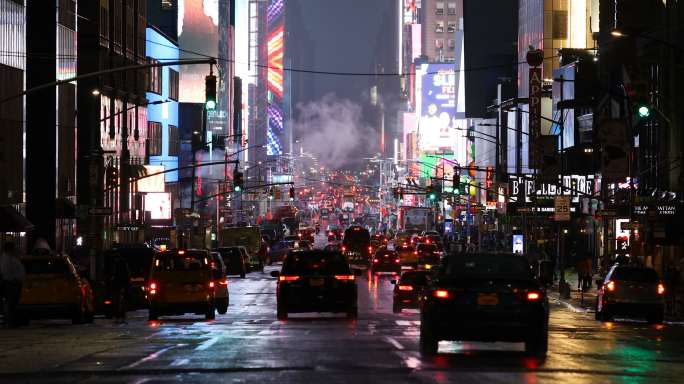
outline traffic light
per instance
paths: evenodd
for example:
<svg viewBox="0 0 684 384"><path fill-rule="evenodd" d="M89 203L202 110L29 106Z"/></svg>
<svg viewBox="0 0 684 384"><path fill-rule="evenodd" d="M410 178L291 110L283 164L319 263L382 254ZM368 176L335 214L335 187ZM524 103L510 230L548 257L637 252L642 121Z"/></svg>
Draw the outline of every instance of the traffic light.
<svg viewBox="0 0 684 384"><path fill-rule="evenodd" d="M118 177L119 177L117 168L113 166L108 166L106 169L105 174L107 186L114 187L118 185Z"/></svg>
<svg viewBox="0 0 684 384"><path fill-rule="evenodd" d="M290 201L294 201L295 199L295 189L294 187L290 187L289 191L289 195Z"/></svg>
<svg viewBox="0 0 684 384"><path fill-rule="evenodd" d="M645 104L639 104L641 105L637 105L637 113L639 118L644 119L648 118L651 114L651 108L649 105Z"/></svg>
<svg viewBox="0 0 684 384"><path fill-rule="evenodd" d="M433 186L431 185L430 185L426 187L426 197L431 201L435 201L437 198L437 193Z"/></svg>
<svg viewBox="0 0 684 384"><path fill-rule="evenodd" d="M633 99L634 112L635 112L638 119L641 120L647 119L651 116L652 112L652 106L650 103L650 98L651 100L648 84L646 81L640 80L635 80L632 84L632 92L630 92L630 95Z"/></svg>
<svg viewBox="0 0 684 384"><path fill-rule="evenodd" d="M268 198L269 200L273 200L274 198L274 192L273 188L270 188L269 190L269 194Z"/></svg>
<svg viewBox="0 0 684 384"><path fill-rule="evenodd" d="M236 167L233 172L233 189L235 192L239 192L243 189L244 185L243 177L243 173L238 171L237 167Z"/></svg>
<svg viewBox="0 0 684 384"><path fill-rule="evenodd" d="M216 106L216 76L212 74L205 77L205 104L206 110L215 110Z"/></svg>

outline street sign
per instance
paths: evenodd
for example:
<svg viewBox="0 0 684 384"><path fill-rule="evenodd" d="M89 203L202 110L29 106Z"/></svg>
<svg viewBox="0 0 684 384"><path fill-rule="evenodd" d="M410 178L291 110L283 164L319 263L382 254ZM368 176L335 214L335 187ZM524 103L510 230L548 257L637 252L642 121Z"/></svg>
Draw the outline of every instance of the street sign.
<svg viewBox="0 0 684 384"><path fill-rule="evenodd" d="M92 207L88 209L88 214L91 216L107 216L112 215L113 212L111 207Z"/></svg>
<svg viewBox="0 0 684 384"><path fill-rule="evenodd" d="M554 221L569 221L571 212L570 207L570 196L557 196L554 201Z"/></svg>

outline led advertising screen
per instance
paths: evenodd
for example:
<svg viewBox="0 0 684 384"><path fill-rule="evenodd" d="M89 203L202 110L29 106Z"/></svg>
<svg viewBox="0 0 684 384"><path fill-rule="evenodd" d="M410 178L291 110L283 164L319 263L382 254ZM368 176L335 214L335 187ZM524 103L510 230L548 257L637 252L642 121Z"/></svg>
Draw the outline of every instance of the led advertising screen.
<svg viewBox="0 0 684 384"><path fill-rule="evenodd" d="M140 192L165 192L165 179L164 174L159 174L154 176L146 177L137 181L137 191ZM153 165L144 165L147 175L151 175L159 173L165 170L165 166Z"/></svg>
<svg viewBox="0 0 684 384"><path fill-rule="evenodd" d="M149 193L145 195L145 210L151 212L151 219L156 220L166 220L171 219L171 193Z"/></svg>
<svg viewBox="0 0 684 384"><path fill-rule="evenodd" d="M455 143L456 133L456 102L457 90L455 64L439 64L423 64L421 68L420 81L420 109L419 132L419 147L421 151L437 151L441 149L452 149Z"/></svg>
<svg viewBox="0 0 684 384"><path fill-rule="evenodd" d="M284 77L283 65L284 49L284 27L285 23L284 10L284 0L269 0L267 15L268 32L267 33L267 62L268 66L267 77L267 88L269 101L268 112L267 151L267 155L272 156L282 155L283 151L281 139L284 133L283 101Z"/></svg>

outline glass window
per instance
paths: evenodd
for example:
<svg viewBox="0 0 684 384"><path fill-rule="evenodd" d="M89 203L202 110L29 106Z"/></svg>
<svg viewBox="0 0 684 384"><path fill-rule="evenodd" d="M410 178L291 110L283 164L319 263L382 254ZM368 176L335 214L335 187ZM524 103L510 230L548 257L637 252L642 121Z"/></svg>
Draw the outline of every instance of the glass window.
<svg viewBox="0 0 684 384"><path fill-rule="evenodd" d="M444 15L444 2L436 2L436 15Z"/></svg>
<svg viewBox="0 0 684 384"><path fill-rule="evenodd" d="M568 35L568 12L564 10L553 10L553 20L552 33L553 39L567 39Z"/></svg>
<svg viewBox="0 0 684 384"><path fill-rule="evenodd" d="M32 260L30 259L22 261L27 274L70 274L70 269L68 265L64 260L55 258L56 259L36 259Z"/></svg>
<svg viewBox="0 0 684 384"><path fill-rule="evenodd" d="M457 29L457 25L456 22L450 22L448 23L447 32L450 33L455 33Z"/></svg>
<svg viewBox="0 0 684 384"><path fill-rule="evenodd" d="M169 68L169 93L168 97L173 100L178 100L179 96L179 72Z"/></svg>
<svg viewBox="0 0 684 384"><path fill-rule="evenodd" d="M162 124L158 122L154 122L150 121L148 124L148 128L149 156L162 156Z"/></svg>
<svg viewBox="0 0 684 384"><path fill-rule="evenodd" d="M435 32L438 33L443 33L444 31L444 21L436 21L435 28Z"/></svg>
<svg viewBox="0 0 684 384"><path fill-rule="evenodd" d="M173 8L173 6L174 0L161 0L161 6L162 10L169 10Z"/></svg>
<svg viewBox="0 0 684 384"><path fill-rule="evenodd" d="M472 254L474 255L458 256L448 258L445 264L444 272L451 277L457 277L461 278L465 277L500 278L513 278L523 280L529 280L533 279L530 267L526 259L519 256L509 255L500 255Z"/></svg>
<svg viewBox="0 0 684 384"><path fill-rule="evenodd" d="M153 269L160 271L182 271L208 269L210 268L211 257L209 253L200 251L187 251L182 254L179 254L175 252L158 255L154 261Z"/></svg>
<svg viewBox="0 0 684 384"><path fill-rule="evenodd" d="M455 46L455 40L453 39L449 39L448 42L448 46L449 50L454 50Z"/></svg>
<svg viewBox="0 0 684 384"><path fill-rule="evenodd" d="M177 126L172 125L168 125L169 142L168 143L169 147L168 148L168 156L178 156L179 154L180 143L179 136L179 131Z"/></svg>
<svg viewBox="0 0 684 384"><path fill-rule="evenodd" d="M148 75L148 91L154 93L161 95L162 93L162 67L159 66L155 67L150 67ZM153 63L158 63L158 61L148 57L148 62L152 64Z"/></svg>
<svg viewBox="0 0 684 384"><path fill-rule="evenodd" d="M449 2L448 5L448 15L456 15L456 3L454 2Z"/></svg>
<svg viewBox="0 0 684 384"><path fill-rule="evenodd" d="M645 268L620 267L615 269L611 277L613 279L620 281L625 281L645 283L657 283L659 280L656 270Z"/></svg>
<svg viewBox="0 0 684 384"><path fill-rule="evenodd" d="M349 266L342 254L335 252L325 252L316 251L312 252L300 252L290 253L285 260L282 272L286 275L307 275L316 274L323 275L352 274Z"/></svg>
<svg viewBox="0 0 684 384"><path fill-rule="evenodd" d="M435 48L439 49L443 49L444 45L444 39L436 39L435 42Z"/></svg>

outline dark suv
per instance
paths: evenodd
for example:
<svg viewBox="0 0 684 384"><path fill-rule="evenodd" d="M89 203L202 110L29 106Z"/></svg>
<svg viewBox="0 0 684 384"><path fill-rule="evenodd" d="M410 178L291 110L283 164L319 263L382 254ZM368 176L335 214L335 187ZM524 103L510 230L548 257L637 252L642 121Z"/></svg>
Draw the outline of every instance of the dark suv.
<svg viewBox="0 0 684 384"><path fill-rule="evenodd" d="M665 287L654 269L640 267L624 266L617 264L611 268L597 294L596 312L596 320L609 321L617 314L640 316L644 317L651 323L662 323L664 314L664 301Z"/></svg>
<svg viewBox="0 0 684 384"><path fill-rule="evenodd" d="M528 354L541 357L546 355L548 343L548 300L544 290L533 276L530 266L524 257L517 255L495 254L466 254L450 256L444 259L425 292L421 310L420 345L421 353L425 355L436 354L439 340L525 342L525 349Z"/></svg>
<svg viewBox="0 0 684 384"><path fill-rule="evenodd" d="M352 271L345 257L338 252L314 251L293 251L285 258L281 272L275 271L270 274L278 278L277 289L277 319L287 319L288 313L297 312L346 312L349 318L357 318L357 295L356 276Z"/></svg>

